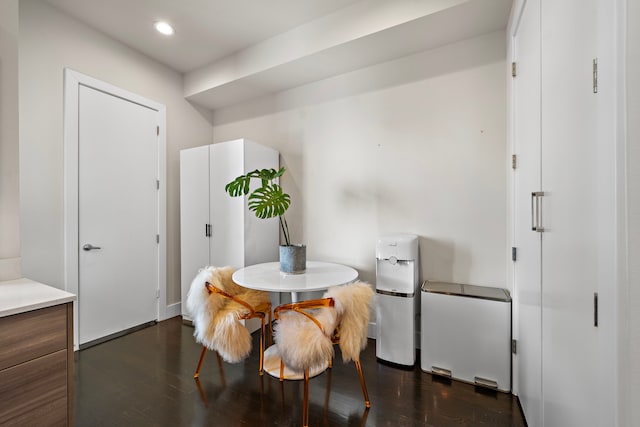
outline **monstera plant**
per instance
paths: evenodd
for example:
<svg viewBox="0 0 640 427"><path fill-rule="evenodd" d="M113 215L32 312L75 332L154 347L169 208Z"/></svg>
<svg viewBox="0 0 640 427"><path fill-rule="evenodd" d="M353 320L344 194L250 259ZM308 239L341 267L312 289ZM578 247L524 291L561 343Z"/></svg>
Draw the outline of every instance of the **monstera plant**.
<svg viewBox="0 0 640 427"><path fill-rule="evenodd" d="M249 194L248 201L248 208L255 213L256 217L263 219L278 217L281 230L283 234L286 246L291 246L289 232L287 222L284 215L290 205L290 197L275 180L283 175L285 171L285 167L280 167L279 170L272 169L257 169L244 175L239 176L225 186L225 191L232 197L244 196ZM250 184L253 179L260 181L261 185L250 192Z"/></svg>
<svg viewBox="0 0 640 427"><path fill-rule="evenodd" d="M306 245L291 245L287 222L284 215L291 203L289 194L285 193L276 180L283 175L286 169L282 167L277 170L273 169L258 169L236 178L225 186L225 190L231 197L248 196L248 208L255 213L256 217L263 219L278 217L280 226L285 240L285 245L280 245L279 249L280 257L280 268L281 272L298 274L306 271ZM254 179L260 181L260 186L251 191L250 183Z"/></svg>

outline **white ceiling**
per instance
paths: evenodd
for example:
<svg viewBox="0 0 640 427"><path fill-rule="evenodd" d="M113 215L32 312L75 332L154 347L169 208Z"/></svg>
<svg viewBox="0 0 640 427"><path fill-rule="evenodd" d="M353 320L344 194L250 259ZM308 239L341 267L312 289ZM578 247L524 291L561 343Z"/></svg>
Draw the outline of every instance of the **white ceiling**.
<svg viewBox="0 0 640 427"><path fill-rule="evenodd" d="M187 73L269 38L353 4L359 0L69 0L45 0L56 7L129 46L180 72ZM153 23L159 20L166 20L174 26L176 33L171 37L163 36L154 30Z"/></svg>
<svg viewBox="0 0 640 427"><path fill-rule="evenodd" d="M184 94L188 100L213 110L290 88L505 28L509 17L512 0L43 0L119 41L184 74ZM159 20L166 20L174 26L176 33L169 37L157 33L152 25Z"/></svg>

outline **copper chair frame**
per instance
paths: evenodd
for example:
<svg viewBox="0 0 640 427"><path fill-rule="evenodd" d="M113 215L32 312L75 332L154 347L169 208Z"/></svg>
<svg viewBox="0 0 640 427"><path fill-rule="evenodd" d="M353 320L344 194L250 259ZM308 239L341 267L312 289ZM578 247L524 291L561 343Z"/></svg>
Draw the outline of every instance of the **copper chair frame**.
<svg viewBox="0 0 640 427"><path fill-rule="evenodd" d="M248 312L239 316L239 320L247 320L255 318L259 318L261 322L260 338L259 371L259 375L264 375L264 371L263 367L264 363L265 331L265 318L268 317L269 327L272 328L272 317L271 310L272 306L270 302L261 304L255 308L245 301L218 288L210 282L205 282L205 286L209 294L214 293L231 300L247 308ZM196 370L193 376L194 379L198 379L200 374L201 368L208 348L204 344ZM216 352L219 365L221 364L221 360L220 355Z"/></svg>
<svg viewBox="0 0 640 427"><path fill-rule="evenodd" d="M333 308L335 304L334 298L322 298L294 303L282 304L274 309L274 315L276 320L280 320L280 312L292 311L301 314L311 320L326 336L326 332L320 322L310 313L306 310L311 310L325 308ZM304 368L303 378L304 382L303 405L303 426L308 427L309 385L309 368ZM370 408L371 405L365 381L361 364L359 359L353 359L358 374L366 408ZM334 331L330 331L332 344L339 344L339 332L340 322L339 322ZM284 381L284 361L280 360L280 381ZM332 368L332 357L329 360L328 370Z"/></svg>

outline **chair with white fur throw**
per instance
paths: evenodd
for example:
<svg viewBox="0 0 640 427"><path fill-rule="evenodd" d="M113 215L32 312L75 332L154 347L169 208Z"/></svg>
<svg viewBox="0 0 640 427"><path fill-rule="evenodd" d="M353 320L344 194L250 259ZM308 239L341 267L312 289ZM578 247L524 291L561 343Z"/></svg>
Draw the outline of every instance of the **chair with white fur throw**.
<svg viewBox="0 0 640 427"><path fill-rule="evenodd" d="M271 325L271 306L269 293L245 288L235 283L232 279L233 267L209 267L203 268L192 282L186 301L187 309L191 314L193 319L195 340L204 346L193 378L198 378L207 349L216 351L220 362L220 356L229 363L235 363L243 360L250 354L252 345L250 332L241 321L259 317L261 322L260 339L260 351L259 374L263 376L263 359L265 332L265 316Z"/></svg>
<svg viewBox="0 0 640 427"><path fill-rule="evenodd" d="M353 361L359 377L366 407L371 407L359 358L361 350L365 348L367 343L367 330L370 314L370 303L373 296L372 287L367 283L358 281L354 283L330 288L320 299L280 305L274 311L276 319L275 332L275 340L281 359L280 378L282 382L284 366L304 372L303 425L308 427L308 415L309 393L308 389L309 371L328 362L330 368L334 352L333 344L339 345L344 363Z"/></svg>

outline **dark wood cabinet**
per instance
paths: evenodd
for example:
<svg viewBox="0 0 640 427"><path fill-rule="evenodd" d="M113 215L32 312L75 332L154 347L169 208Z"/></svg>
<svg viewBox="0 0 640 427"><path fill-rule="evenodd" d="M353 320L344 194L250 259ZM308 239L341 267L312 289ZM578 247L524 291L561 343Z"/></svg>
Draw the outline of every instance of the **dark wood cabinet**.
<svg viewBox="0 0 640 427"><path fill-rule="evenodd" d="M0 425L5 426L17 425L60 426L73 425L73 315L72 302L61 304L0 318Z"/></svg>

